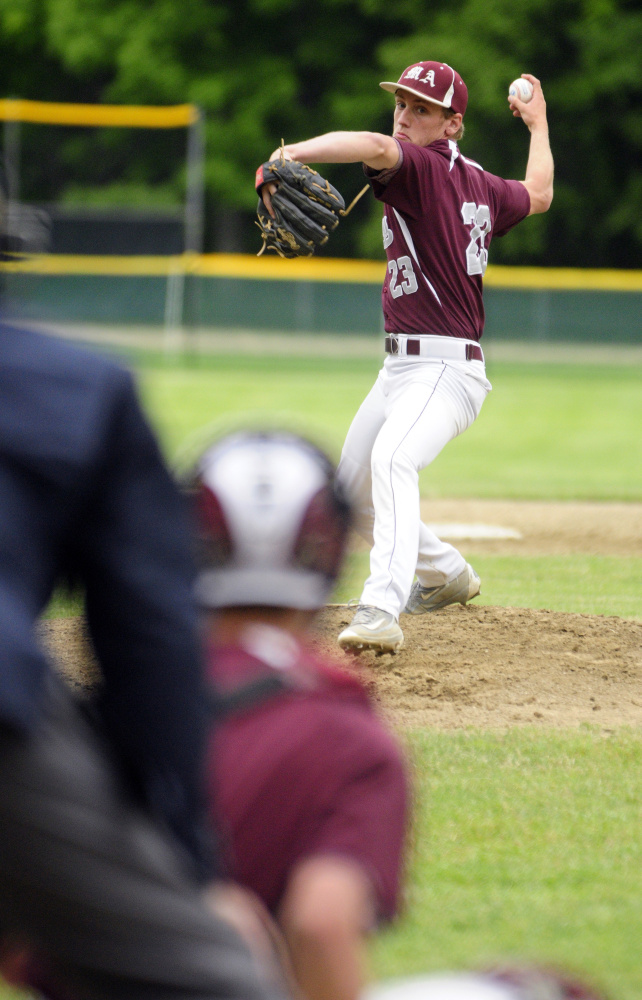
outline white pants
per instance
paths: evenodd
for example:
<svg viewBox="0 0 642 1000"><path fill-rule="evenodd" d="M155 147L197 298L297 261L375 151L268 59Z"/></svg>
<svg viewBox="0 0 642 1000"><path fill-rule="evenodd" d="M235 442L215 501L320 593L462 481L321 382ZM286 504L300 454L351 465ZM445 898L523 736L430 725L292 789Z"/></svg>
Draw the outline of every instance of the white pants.
<svg viewBox="0 0 642 1000"><path fill-rule="evenodd" d="M388 356L375 384L357 412L346 437L338 473L356 507L356 530L371 544L370 573L360 599L360 604L375 606L398 617L407 602L415 573L422 585L428 587L441 585L457 576L464 569L465 560L453 546L442 541L421 522L418 472L432 462L448 442L468 428L476 418L491 386L486 378L483 361L450 361Z"/></svg>

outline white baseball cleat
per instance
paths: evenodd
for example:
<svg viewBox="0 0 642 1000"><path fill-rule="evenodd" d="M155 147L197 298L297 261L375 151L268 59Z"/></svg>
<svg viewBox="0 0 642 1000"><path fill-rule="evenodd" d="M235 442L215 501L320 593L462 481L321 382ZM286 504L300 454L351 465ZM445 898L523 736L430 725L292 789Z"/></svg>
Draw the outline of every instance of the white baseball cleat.
<svg viewBox="0 0 642 1000"><path fill-rule="evenodd" d="M453 580L441 586L429 588L423 587L417 580L414 584L404 610L405 613L417 615L438 610L452 604L457 603L464 605L470 600L481 593L481 583L479 577L470 565L466 564L464 570Z"/></svg>
<svg viewBox="0 0 642 1000"><path fill-rule="evenodd" d="M394 615L373 606L359 605L350 625L339 634L338 639L339 645L345 649L372 649L384 652L395 652L403 645L403 633Z"/></svg>

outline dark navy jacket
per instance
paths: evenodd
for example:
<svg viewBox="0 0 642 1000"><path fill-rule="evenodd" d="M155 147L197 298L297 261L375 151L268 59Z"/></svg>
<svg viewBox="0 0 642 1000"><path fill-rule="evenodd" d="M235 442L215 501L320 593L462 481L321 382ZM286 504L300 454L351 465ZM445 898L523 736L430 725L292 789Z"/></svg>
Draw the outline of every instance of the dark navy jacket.
<svg viewBox="0 0 642 1000"><path fill-rule="evenodd" d="M49 336L0 325L0 721L27 731L38 724L48 664L33 629L56 584L72 577L85 590L88 625L103 674L102 715L111 744L153 810L172 827L197 862L200 876L205 874L199 832L202 795L200 767L205 736L201 668L187 524L183 503L140 408L130 373L110 361Z"/></svg>

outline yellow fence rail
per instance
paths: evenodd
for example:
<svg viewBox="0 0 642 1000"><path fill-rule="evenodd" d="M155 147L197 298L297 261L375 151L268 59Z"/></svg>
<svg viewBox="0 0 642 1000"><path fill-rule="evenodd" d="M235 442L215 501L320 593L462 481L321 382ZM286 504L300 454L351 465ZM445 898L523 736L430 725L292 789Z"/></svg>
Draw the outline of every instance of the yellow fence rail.
<svg viewBox="0 0 642 1000"><path fill-rule="evenodd" d="M108 126L150 128L176 128L189 126L197 120L199 112L195 105L187 104L163 107L151 106L86 104L45 102L22 99L0 99L0 120L60 125L85 126Z"/></svg>
<svg viewBox="0 0 642 1000"><path fill-rule="evenodd" d="M42 254L29 256L5 262L0 266L4 271L48 275L165 276L177 273L237 279L326 282L337 283L381 284L385 275L386 262L329 258L302 258L289 260L280 258L239 254L187 254L176 256L91 256ZM632 270L514 267L491 265L486 272L485 286L497 288L626 292L642 292L642 270Z"/></svg>

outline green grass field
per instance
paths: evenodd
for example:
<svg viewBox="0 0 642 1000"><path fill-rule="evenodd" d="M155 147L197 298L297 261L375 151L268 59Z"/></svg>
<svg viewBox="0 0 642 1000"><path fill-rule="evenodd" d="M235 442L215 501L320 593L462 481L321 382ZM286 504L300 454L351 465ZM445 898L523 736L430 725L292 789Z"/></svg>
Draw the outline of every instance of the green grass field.
<svg viewBox="0 0 642 1000"><path fill-rule="evenodd" d="M640 936L642 929L642 842L640 838L640 775L642 771L642 733L623 730L606 739L588 728L572 732L515 730L506 734L425 732L413 734L409 743L415 767L417 806L406 915L397 927L381 936L372 951L375 974L390 976L508 961L543 962L573 970L607 989L613 1000L638 1000L642 995Z"/></svg>
<svg viewBox="0 0 642 1000"><path fill-rule="evenodd" d="M421 477L423 493L437 497L457 497L639 501L642 497L642 449L639 432L642 422L641 366L518 365L497 363L487 368L494 387L476 424L448 447ZM185 438L196 430L230 415L257 412L281 413L299 421L304 418L335 452L339 451L351 419L379 370L377 361L334 358L284 358L223 355L215 358L200 358L178 368L160 362L140 367L142 392L170 456L175 455Z"/></svg>
<svg viewBox="0 0 642 1000"><path fill-rule="evenodd" d="M642 1000L642 842L640 836L640 776L642 772L642 732L621 729L606 737L594 729L563 731L517 730L504 735L472 731L442 733L429 730L406 734L416 782L415 822L405 914L395 927L375 939L372 949L373 972L380 977L513 960L557 962L596 981L615 1000ZM449 447L420 479L424 496L642 502L640 366L517 365L496 363L488 368L494 388L476 425ZM337 456L351 417L375 378L378 362L328 358L291 359L225 356L174 363L148 357L137 362L143 398L170 459L190 452L184 441L206 425L216 426L245 414L270 411L309 429ZM641 616L642 559L633 553L625 558L570 557L543 559L481 555L475 564L484 577L484 603L625 616ZM357 596L365 570L365 555L359 554L347 569L336 599ZM51 609L58 614L78 608L60 601Z"/></svg>

